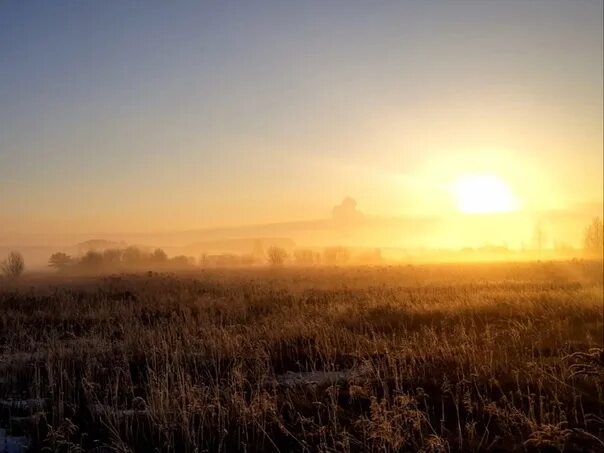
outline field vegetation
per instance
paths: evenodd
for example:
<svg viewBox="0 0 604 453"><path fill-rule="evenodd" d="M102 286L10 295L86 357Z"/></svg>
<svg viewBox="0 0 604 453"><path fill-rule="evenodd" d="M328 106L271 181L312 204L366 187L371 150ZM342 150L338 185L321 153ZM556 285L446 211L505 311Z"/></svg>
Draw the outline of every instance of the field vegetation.
<svg viewBox="0 0 604 453"><path fill-rule="evenodd" d="M424 266L222 269L206 269L177 274L155 273L103 276L26 276L19 280L2 280L0 290L0 425L13 436L26 435L33 449L54 451L189 452L216 451L369 451L604 451L603 263L578 261L557 263L479 264Z"/></svg>

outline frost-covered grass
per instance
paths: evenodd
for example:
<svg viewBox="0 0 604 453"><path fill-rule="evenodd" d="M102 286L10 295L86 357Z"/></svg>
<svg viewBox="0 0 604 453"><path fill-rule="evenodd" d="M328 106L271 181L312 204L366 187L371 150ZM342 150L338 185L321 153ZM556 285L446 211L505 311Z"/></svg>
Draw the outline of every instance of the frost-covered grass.
<svg viewBox="0 0 604 453"><path fill-rule="evenodd" d="M0 426L15 436L26 434L38 449L73 451L103 448L114 451L455 451L545 449L602 451L604 444L603 288L601 263L559 263L287 269L207 270L180 275L152 274L73 279L35 277L0 287Z"/></svg>

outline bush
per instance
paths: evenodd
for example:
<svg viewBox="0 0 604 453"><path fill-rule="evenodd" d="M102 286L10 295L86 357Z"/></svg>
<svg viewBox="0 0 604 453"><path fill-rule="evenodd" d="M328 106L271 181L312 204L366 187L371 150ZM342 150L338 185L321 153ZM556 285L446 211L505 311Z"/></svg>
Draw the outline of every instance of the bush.
<svg viewBox="0 0 604 453"><path fill-rule="evenodd" d="M61 252L57 252L52 255L49 259L49 267L53 267L59 270L63 270L72 264L73 262L72 258L66 254Z"/></svg>

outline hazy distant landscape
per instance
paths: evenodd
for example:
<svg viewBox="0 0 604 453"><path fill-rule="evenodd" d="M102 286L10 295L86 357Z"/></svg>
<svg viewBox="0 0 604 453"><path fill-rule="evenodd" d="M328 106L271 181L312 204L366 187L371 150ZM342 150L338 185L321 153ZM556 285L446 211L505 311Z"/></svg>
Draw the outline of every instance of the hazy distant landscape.
<svg viewBox="0 0 604 453"><path fill-rule="evenodd" d="M601 223L602 205L595 204L567 211L543 213L518 219L517 213L481 216L483 218L388 218L366 215L358 209L355 200L348 198L334 208L331 218L316 220L165 233L129 234L108 234L97 236L82 234L71 237L56 237L9 239L0 237L0 257L18 249L23 255L30 271L48 271L48 260L53 253L64 253L75 259L91 251L102 253L107 250L135 248L147 254L159 248L170 257L180 257L181 261L208 266L267 264L266 251L272 247L283 248L288 255L286 261L291 264L350 264L411 263L476 261L522 261L538 259L569 259L599 256L598 244L586 251L586 230L596 221ZM347 249L346 257L337 259L327 256L334 248ZM312 252L313 258L309 260L301 257L300 252Z"/></svg>

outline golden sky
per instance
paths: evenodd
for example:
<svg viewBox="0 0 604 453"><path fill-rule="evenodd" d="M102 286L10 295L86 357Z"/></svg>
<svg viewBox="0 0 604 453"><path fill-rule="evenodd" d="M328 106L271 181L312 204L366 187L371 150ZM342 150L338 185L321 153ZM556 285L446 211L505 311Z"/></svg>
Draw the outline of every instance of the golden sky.
<svg viewBox="0 0 604 453"><path fill-rule="evenodd" d="M68 2L37 4L4 1L0 6L0 211L2 238L42 233L149 232L322 218L346 195L353 196L368 214L393 217L454 215L493 200L493 211L514 210L526 215L602 202L603 171L602 8L601 1L435 2L328 2L192 3L151 4ZM483 201L471 198L477 190Z"/></svg>

